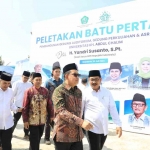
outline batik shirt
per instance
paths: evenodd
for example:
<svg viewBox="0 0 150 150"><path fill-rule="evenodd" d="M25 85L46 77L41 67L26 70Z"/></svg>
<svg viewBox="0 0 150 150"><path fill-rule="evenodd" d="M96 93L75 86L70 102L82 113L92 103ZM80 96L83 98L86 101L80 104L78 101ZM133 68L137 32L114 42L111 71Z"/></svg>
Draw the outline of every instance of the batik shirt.
<svg viewBox="0 0 150 150"><path fill-rule="evenodd" d="M49 93L47 89L43 87L41 87L38 89L37 90L34 86L25 91L23 106L24 107L23 112L23 121L25 122L29 122L29 125L41 125L45 124L46 120L46 116L49 115L51 119L52 118L54 117L54 111L51 99L50 98Z"/></svg>
<svg viewBox="0 0 150 150"><path fill-rule="evenodd" d="M83 121L81 118L82 112L82 94L80 90L76 87L68 89L65 83L62 84L54 90L54 92L52 98L54 106L55 117L54 121L55 125L54 123L53 139L56 135L56 141L59 142L74 142L81 141L83 137L83 134L82 129L80 126L82 125Z"/></svg>

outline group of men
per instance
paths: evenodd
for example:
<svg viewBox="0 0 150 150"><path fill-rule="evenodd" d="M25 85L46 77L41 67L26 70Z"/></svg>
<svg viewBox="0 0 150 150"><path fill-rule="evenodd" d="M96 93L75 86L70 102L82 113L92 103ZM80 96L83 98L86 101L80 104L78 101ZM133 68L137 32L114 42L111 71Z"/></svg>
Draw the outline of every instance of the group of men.
<svg viewBox="0 0 150 150"><path fill-rule="evenodd" d="M32 77L32 84L28 81L30 74L27 70L23 72L22 81L18 81L13 84L12 89L9 87L11 80L11 75L7 73L2 73L0 79L0 134L1 144L2 150L12 150L11 141L13 132L16 126L18 121L22 114L24 125L25 139L29 138L30 143L29 150L40 150L40 141L44 131L45 126L45 140L46 144L50 144L50 126L54 127L52 136L55 146L55 150L83 150L82 140L84 136L83 129L89 143L90 150L98 150L102 149L108 134L108 114L110 113L114 121L117 126L116 131L119 137L122 135L121 121L117 112L116 106L110 91L105 88L100 86L101 84L101 75L99 70L93 70L89 71L89 82L90 86L81 91L77 86L79 81L80 74L78 72L78 68L75 63L67 64L63 69L64 81L60 78L60 74L61 70L59 62L55 62L53 65L52 77L45 82L45 87L42 87L42 75L39 73L34 73ZM14 117L11 116L11 109L14 113Z"/></svg>

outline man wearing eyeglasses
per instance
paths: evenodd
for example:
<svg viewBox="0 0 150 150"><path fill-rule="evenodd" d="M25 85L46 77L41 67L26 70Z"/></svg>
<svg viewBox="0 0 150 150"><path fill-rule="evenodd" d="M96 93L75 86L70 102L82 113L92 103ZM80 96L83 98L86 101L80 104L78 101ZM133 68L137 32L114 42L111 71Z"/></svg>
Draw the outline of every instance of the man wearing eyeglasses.
<svg viewBox="0 0 150 150"><path fill-rule="evenodd" d="M113 121L116 125L116 132L118 135L118 137L121 137L122 133L121 123L116 107L115 102L110 91L107 89L101 86L101 75L99 70L93 70L89 71L89 79L90 87L85 90L83 94L83 105L84 119L87 120L93 124L93 128L88 131L86 131L86 135L89 143L90 149L91 150L102 150L104 144L107 137L108 131L108 113L109 115L109 112L112 117Z"/></svg>
<svg viewBox="0 0 150 150"><path fill-rule="evenodd" d="M53 137L55 146L55 150L83 150L83 147L82 140L84 136L82 130L83 127L86 131L92 129L93 125L89 122L82 119L82 95L81 91L77 86L79 79L80 74L78 73L78 69L75 63L72 63L67 65L63 68L63 72L65 80L63 84L62 84L54 90L54 92L52 98L53 101L55 114L54 125Z"/></svg>
<svg viewBox="0 0 150 150"><path fill-rule="evenodd" d="M146 115L144 112L146 111L147 107L145 97L144 95L137 93L133 96L132 104L131 102L131 107L134 113L133 114L129 114L128 117L128 122L130 125L144 127L150 127L150 116Z"/></svg>

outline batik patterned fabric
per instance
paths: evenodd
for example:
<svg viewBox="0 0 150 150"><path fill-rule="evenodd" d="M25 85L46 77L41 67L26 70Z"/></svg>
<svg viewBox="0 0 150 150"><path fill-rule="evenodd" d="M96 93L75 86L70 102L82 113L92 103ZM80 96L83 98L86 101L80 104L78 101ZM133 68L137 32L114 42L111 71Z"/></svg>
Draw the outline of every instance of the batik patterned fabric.
<svg viewBox="0 0 150 150"><path fill-rule="evenodd" d="M41 87L38 89L37 89L33 86L25 92L24 100L23 105L24 109L23 110L23 121L25 122L29 122L30 125L40 125L45 124L47 115L48 113L51 119L52 118L54 117L54 111L53 107L52 102L50 99L49 93L47 89L43 87Z"/></svg>
<svg viewBox="0 0 150 150"><path fill-rule="evenodd" d="M53 139L56 135L56 141L59 142L74 142L81 141L83 137L83 134L82 129L80 126L82 125L83 121L81 118L82 112L82 95L81 91L77 87L73 88L67 89L65 83L64 83L55 89L52 98L54 106L55 116L54 122L56 123L54 124Z"/></svg>

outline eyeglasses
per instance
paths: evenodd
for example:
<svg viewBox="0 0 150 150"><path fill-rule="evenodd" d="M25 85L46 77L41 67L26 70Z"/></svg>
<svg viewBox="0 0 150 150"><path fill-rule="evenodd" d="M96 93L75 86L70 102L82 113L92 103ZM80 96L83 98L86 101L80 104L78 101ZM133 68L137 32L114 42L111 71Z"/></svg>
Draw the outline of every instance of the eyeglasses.
<svg viewBox="0 0 150 150"><path fill-rule="evenodd" d="M82 74L74 73L70 75L73 75L75 77L80 77L81 75Z"/></svg>
<svg viewBox="0 0 150 150"><path fill-rule="evenodd" d="M93 78L89 80L92 81L90 82L97 81L95 82L99 81L99 78Z"/></svg>
<svg viewBox="0 0 150 150"><path fill-rule="evenodd" d="M137 103L133 103L132 106L136 107L139 106L137 107L142 107L146 104Z"/></svg>

